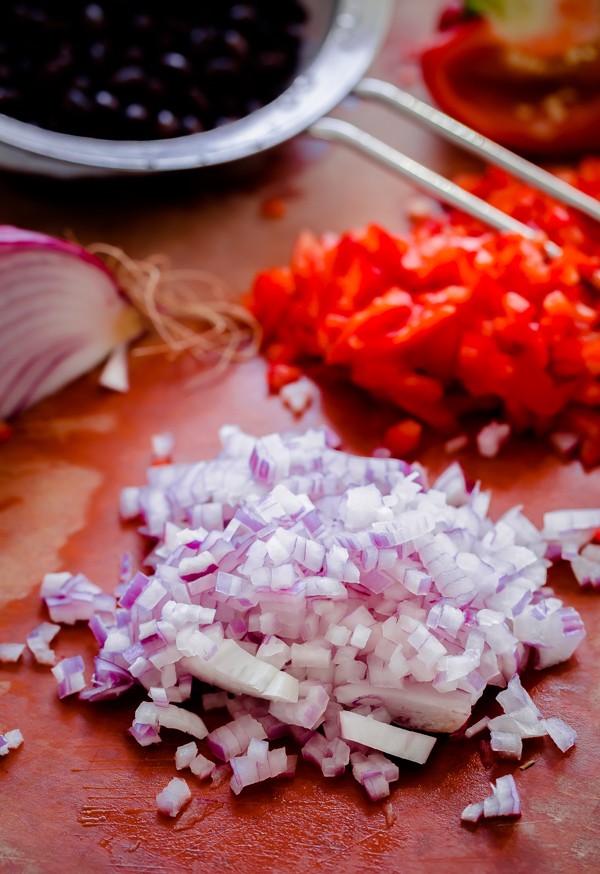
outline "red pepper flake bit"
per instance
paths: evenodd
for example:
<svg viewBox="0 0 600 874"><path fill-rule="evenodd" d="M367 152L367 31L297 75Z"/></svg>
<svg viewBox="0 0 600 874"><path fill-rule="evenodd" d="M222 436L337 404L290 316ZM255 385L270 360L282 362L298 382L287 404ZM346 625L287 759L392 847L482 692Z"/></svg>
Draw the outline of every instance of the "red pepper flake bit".
<svg viewBox="0 0 600 874"><path fill-rule="evenodd" d="M10 438L13 434L13 430L8 423L3 420L0 420L0 441L6 440Z"/></svg>
<svg viewBox="0 0 600 874"><path fill-rule="evenodd" d="M267 372L267 381L270 394L278 394L281 389L286 385L297 381L301 378L302 372L300 368L296 366L283 363L271 362L268 367Z"/></svg>
<svg viewBox="0 0 600 874"><path fill-rule="evenodd" d="M262 201L260 210L262 217L269 219L280 219L284 217L287 211L287 204L282 198L274 197Z"/></svg>
<svg viewBox="0 0 600 874"><path fill-rule="evenodd" d="M384 436L384 444L396 457L403 458L414 453L420 442L423 428L421 424L413 419L404 419L386 430Z"/></svg>

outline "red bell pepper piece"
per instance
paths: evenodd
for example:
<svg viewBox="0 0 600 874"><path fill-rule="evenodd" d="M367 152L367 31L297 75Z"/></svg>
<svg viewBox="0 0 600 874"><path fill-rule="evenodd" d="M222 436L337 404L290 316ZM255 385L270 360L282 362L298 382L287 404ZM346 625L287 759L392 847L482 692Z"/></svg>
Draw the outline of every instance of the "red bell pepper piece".
<svg viewBox="0 0 600 874"><path fill-rule="evenodd" d="M413 419L407 418L397 423L389 428L385 431L383 443L385 447L391 451L393 455L400 458L404 458L413 454L418 447L422 436L422 425Z"/></svg>

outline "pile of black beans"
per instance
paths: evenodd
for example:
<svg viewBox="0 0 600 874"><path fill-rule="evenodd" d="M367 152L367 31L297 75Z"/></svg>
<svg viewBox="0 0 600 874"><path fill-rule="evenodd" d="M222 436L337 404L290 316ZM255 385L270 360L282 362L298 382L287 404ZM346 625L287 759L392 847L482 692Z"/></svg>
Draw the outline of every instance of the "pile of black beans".
<svg viewBox="0 0 600 874"><path fill-rule="evenodd" d="M25 2L0 2L0 113L54 131L113 140L162 139L205 131L249 114L285 91L297 67L306 14L300 0L250 0L241 3L228 0L172 0L141 2L134 0L106 0L96 3L73 0Z"/></svg>

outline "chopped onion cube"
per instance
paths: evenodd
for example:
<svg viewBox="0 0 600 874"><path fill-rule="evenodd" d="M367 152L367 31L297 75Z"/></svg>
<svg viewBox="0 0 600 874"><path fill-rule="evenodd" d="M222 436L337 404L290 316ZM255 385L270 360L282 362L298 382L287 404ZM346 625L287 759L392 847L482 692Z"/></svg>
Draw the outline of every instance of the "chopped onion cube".
<svg viewBox="0 0 600 874"><path fill-rule="evenodd" d="M461 817L461 821L477 823L483 815L484 809L484 805L480 801L475 803L472 803L466 806L462 812Z"/></svg>
<svg viewBox="0 0 600 874"><path fill-rule="evenodd" d="M21 746L24 741L23 735L19 729L13 729L4 733L4 735L0 734L0 756L7 755L9 751L16 749Z"/></svg>
<svg viewBox="0 0 600 874"><path fill-rule="evenodd" d="M486 818L505 816L520 816L521 812L519 796L513 776L509 774L498 778L495 784L491 784L492 794L486 797L483 802L471 803L463 810L460 820L468 822L478 822L482 816Z"/></svg>
<svg viewBox="0 0 600 874"><path fill-rule="evenodd" d="M207 778L212 775L216 768L216 764L201 754L198 754L189 764L190 771L197 777L202 780Z"/></svg>
<svg viewBox="0 0 600 874"><path fill-rule="evenodd" d="M551 738L561 751L565 752L573 746L577 739L577 734L575 730L560 718L556 717L550 717L542 720L542 724Z"/></svg>
<svg viewBox="0 0 600 874"><path fill-rule="evenodd" d="M492 730L490 733L490 741L491 749L502 757L520 760L523 750L523 743L521 735L517 733Z"/></svg>
<svg viewBox="0 0 600 874"><path fill-rule="evenodd" d="M58 684L58 695L60 699L81 691L85 688L84 669L84 663L81 656L75 656L62 660L51 669L52 673L56 679Z"/></svg>
<svg viewBox="0 0 600 874"><path fill-rule="evenodd" d="M491 458L496 456L510 435L511 429L509 424L492 421L481 429L477 435L476 440L479 453L484 457Z"/></svg>
<svg viewBox="0 0 600 874"><path fill-rule="evenodd" d="M52 666L56 663L56 654L49 646L49 644L60 630L60 625L47 622L43 622L26 635L27 646L32 653L36 661L40 664Z"/></svg>
<svg viewBox="0 0 600 874"><path fill-rule="evenodd" d="M157 794L156 799L158 812L168 816L175 817L180 813L184 806L188 804L192 797L192 793L188 785L184 779L175 777L167 785L163 790Z"/></svg>
<svg viewBox="0 0 600 874"><path fill-rule="evenodd" d="M26 647L26 644L14 643L2 643L0 646L0 662L9 663L13 663L18 661Z"/></svg>
<svg viewBox="0 0 600 874"><path fill-rule="evenodd" d="M175 758L175 764L177 771L189 766L191 762L198 754L198 748L196 743L192 741L184 745L179 746L176 751Z"/></svg>
<svg viewBox="0 0 600 874"><path fill-rule="evenodd" d="M510 774L498 778L496 784L492 784L492 795L485 798L483 804L483 814L485 818L500 816L516 816L521 814L519 797L514 779L514 777Z"/></svg>

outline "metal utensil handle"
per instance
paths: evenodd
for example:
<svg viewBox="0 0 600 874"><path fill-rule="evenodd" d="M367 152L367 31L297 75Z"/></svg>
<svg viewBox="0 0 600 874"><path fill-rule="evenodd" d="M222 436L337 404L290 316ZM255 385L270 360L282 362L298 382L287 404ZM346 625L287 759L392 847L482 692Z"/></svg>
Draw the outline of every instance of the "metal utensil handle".
<svg viewBox="0 0 600 874"><path fill-rule="evenodd" d="M477 132L423 101L387 82L372 78L365 78L355 86L354 93L363 98L372 98L383 102L435 132L440 136L490 163L507 170L514 176L531 184L565 204L577 209L596 220L600 221L600 204L596 199L572 186L545 170Z"/></svg>
<svg viewBox="0 0 600 874"><path fill-rule="evenodd" d="M339 141L351 146L391 168L413 181L416 185L444 202L460 209L499 230L518 234L528 239L542 241L548 257L557 257L561 251L560 247L545 238L542 233L515 219L479 198L471 194L441 175L407 156L356 126L337 118L325 117L310 126L309 133L321 139Z"/></svg>

